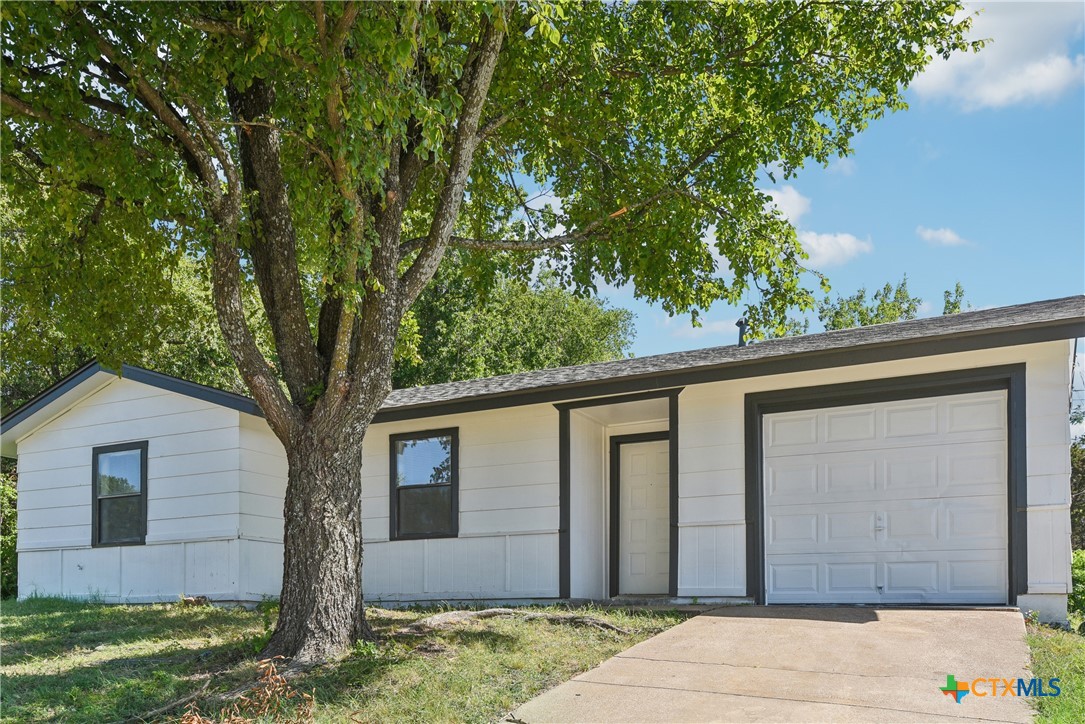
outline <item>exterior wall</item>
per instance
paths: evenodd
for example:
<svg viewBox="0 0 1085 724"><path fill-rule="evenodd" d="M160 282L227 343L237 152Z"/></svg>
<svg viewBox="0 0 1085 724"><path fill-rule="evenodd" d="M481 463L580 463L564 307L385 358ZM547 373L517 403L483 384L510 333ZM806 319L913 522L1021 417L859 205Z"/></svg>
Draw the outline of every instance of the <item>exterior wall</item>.
<svg viewBox="0 0 1085 724"><path fill-rule="evenodd" d="M18 547L21 597L36 595L91 596L110 601L172 600L181 592L229 600L237 599L239 572L238 513L238 453L240 412L128 380L113 381L19 441ZM91 454L94 446L148 440L146 545L91 548Z"/></svg>
<svg viewBox="0 0 1085 724"><path fill-rule="evenodd" d="M1039 610L1036 596L1049 596L1043 602L1044 609L1065 613L1065 601L1069 586L1069 431L1067 419L1070 341L1044 343L704 384L685 390L680 396L679 436L680 452L680 515L679 596L745 596L746 588L744 441L744 396L748 393L1019 363L1026 363L1026 397L1028 514L1028 600Z"/></svg>
<svg viewBox="0 0 1085 724"><path fill-rule="evenodd" d="M571 551L570 594L572 598L602 599L607 596L607 555L609 531L609 489L606 462L605 428L602 424L579 411L573 409L570 413L570 547Z"/></svg>
<svg viewBox="0 0 1085 724"><path fill-rule="evenodd" d="M284 449L264 419L241 414L239 433L240 504L239 529L241 567L240 592L246 600L277 596L281 593L283 553L283 510L287 477L287 463Z"/></svg>
<svg viewBox="0 0 1085 724"><path fill-rule="evenodd" d="M369 600L484 599L554 598L558 595L558 529L559 525L558 414L553 405L545 404L381 424L370 427L365 439L362 475L362 508L365 555L363 590ZM389 541L389 434L459 427L459 537L442 539Z"/></svg>
<svg viewBox="0 0 1085 724"><path fill-rule="evenodd" d="M98 596L107 601L173 600L180 591L225 600L253 600L278 594L281 583L282 513L287 463L281 446L262 419L129 380L117 380L92 394L19 441L19 531L20 595ZM548 403L373 425L366 436L361 474L365 596L371 600L529 599L558 597L559 454L557 410ZM1028 525L1028 593L1019 602L1053 620L1064 618L1069 585L1069 431L1067 421L1070 341L1031 345L702 384L687 388L679 397L679 521L678 592L681 597L746 597L744 468L744 396L749 393L1025 362L1026 366ZM389 434L459 427L459 534L458 538L389 541ZM603 597L606 591L608 437L667 428L664 420L610 426L572 412L572 596ZM144 546L91 548L91 450L93 446L148 439L148 536Z"/></svg>

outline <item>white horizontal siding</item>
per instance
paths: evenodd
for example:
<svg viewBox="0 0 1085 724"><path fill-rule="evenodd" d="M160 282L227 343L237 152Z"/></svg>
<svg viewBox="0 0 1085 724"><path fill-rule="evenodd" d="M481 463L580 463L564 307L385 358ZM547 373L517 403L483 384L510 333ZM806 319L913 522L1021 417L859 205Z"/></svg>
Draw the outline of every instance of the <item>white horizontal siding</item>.
<svg viewBox="0 0 1085 724"><path fill-rule="evenodd" d="M365 547L363 571L365 596L370 599L531 598L557 596L558 461L557 412L550 404L519 407L373 425L366 434L362 473L362 522ZM459 428L459 538L416 541L389 541L389 436L393 434L451 427Z"/></svg>
<svg viewBox="0 0 1085 724"><path fill-rule="evenodd" d="M551 405L532 405L523 407L484 411L373 425L365 436L362 473L362 509L364 538L371 543L388 539L390 457L389 438L392 434L453 427L459 428L459 528L461 536L472 537L558 530L558 461L557 412Z"/></svg>
<svg viewBox="0 0 1085 724"><path fill-rule="evenodd" d="M284 525L282 517L272 517L253 515L242 513L240 517L240 527L244 532L244 539L273 542L281 547L283 538Z"/></svg>
<svg viewBox="0 0 1085 724"><path fill-rule="evenodd" d="M241 538L278 546L278 552L273 558L282 561L283 509L287 479L287 463L284 449L264 419L242 415L240 426L240 449L239 453L240 483L239 534ZM261 588L253 578L246 584L251 588ZM266 550L265 546L258 546L250 550Z"/></svg>
<svg viewBox="0 0 1085 724"><path fill-rule="evenodd" d="M239 412L126 379L118 379L103 387L19 441L19 527L18 546L21 551L89 546L91 542L91 464L93 447L146 440L148 444L147 481L147 542L199 540L211 537L237 537L239 501ZM102 591L115 595L123 586L106 575Z"/></svg>
<svg viewBox="0 0 1085 724"><path fill-rule="evenodd" d="M1029 558L1028 567L1030 592L1066 591L1069 584L1068 503L1069 477L1068 453L1069 431L1065 412L1068 398L1070 342L1061 341L971 352L703 384L688 388L679 396L680 584L680 595L735 595L735 584L745 593L744 578L734 579L722 571L720 561L727 561L745 577L745 527L737 524L725 535L723 523L740 523L745 519L744 398L749 393L1020 363L1026 364L1026 400Z"/></svg>

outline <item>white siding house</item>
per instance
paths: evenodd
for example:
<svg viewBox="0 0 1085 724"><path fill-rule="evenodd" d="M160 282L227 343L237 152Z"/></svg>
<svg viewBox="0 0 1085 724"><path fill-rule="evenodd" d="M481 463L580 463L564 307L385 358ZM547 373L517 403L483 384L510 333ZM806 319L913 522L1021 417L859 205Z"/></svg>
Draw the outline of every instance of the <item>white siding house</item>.
<svg viewBox="0 0 1085 724"><path fill-rule="evenodd" d="M1064 620L1070 583L1068 409L1073 339L1085 334L1085 297L781 340L395 391L367 433L362 466L363 590L370 601L609 599L615 597L744 601L760 603L1013 604L1036 610L1047 620ZM121 377L92 364L3 419L3 453L19 457L19 595L95 596L109 602L170 600L185 592L223 601L255 601L280 591L285 452L250 400L135 368L125 368Z"/></svg>

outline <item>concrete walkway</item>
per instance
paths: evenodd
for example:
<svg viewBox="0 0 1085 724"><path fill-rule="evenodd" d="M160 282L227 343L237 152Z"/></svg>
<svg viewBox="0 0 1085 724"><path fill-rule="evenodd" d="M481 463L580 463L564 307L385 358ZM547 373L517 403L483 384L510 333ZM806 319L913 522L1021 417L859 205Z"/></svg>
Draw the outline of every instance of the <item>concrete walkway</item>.
<svg viewBox="0 0 1085 724"><path fill-rule="evenodd" d="M1027 698L966 694L959 705L939 690L951 674L959 681L1026 676L1029 656L1021 614L1008 610L881 609L845 607L749 607L718 608L689 620L631 648L587 672L531 700L513 712L507 720L535 724L550 722L884 722L976 721L1031 722L1031 709ZM977 690L991 690L989 682Z"/></svg>

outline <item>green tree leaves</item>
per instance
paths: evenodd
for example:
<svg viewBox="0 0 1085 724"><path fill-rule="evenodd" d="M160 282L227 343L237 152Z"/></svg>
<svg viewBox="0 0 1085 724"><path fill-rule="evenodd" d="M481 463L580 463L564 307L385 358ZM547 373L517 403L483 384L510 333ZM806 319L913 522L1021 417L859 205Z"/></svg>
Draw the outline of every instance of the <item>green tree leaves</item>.
<svg viewBox="0 0 1085 724"><path fill-rule="evenodd" d="M393 380L398 388L625 358L634 334L632 313L624 309L614 308L597 299L575 297L560 287L552 272L543 272L533 284L502 271L483 289L456 264L447 262L415 305L399 336L404 346L412 349L414 356L404 354L397 362Z"/></svg>
<svg viewBox="0 0 1085 724"><path fill-rule="evenodd" d="M862 288L852 295L845 297L838 296L834 303L827 296L818 308L818 316L826 330L833 330L914 319L922 303L922 299L911 295L907 287L907 275L895 286L889 283L875 292L872 299L868 301L866 288Z"/></svg>

